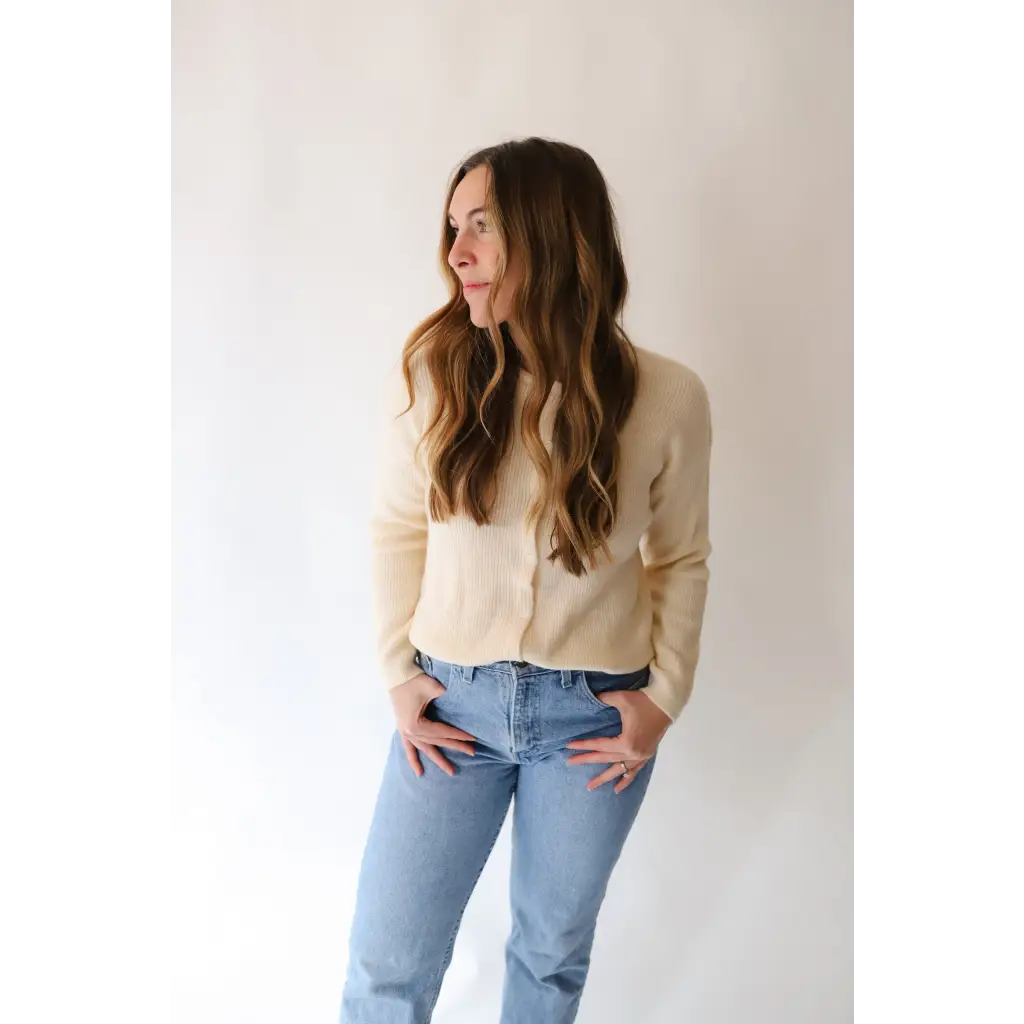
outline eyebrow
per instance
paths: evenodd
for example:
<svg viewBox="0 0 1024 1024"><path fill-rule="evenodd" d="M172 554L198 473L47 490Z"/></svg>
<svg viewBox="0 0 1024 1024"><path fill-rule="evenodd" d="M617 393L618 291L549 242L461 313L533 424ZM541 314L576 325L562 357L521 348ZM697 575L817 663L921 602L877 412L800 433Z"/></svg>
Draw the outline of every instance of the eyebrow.
<svg viewBox="0 0 1024 1024"><path fill-rule="evenodd" d="M466 216L468 219L479 213L486 213L485 207L476 207L468 212ZM454 221L455 219L453 215L449 211L448 217L449 221Z"/></svg>

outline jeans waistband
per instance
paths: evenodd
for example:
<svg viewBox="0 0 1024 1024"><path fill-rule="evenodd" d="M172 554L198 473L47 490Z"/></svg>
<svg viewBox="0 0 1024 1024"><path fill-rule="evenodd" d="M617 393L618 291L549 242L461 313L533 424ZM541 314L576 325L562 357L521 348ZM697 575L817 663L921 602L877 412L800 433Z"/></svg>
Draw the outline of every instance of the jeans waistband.
<svg viewBox="0 0 1024 1024"><path fill-rule="evenodd" d="M430 656L424 652L417 650L416 661L427 674L436 675L442 666L446 671L442 673L448 680L454 672L465 682L471 682L478 671L503 672L521 679L546 674L560 675L563 687L572 686L577 676L584 675L590 684L601 685L628 680L630 689L635 685L631 677L638 677L641 672L649 679L649 666L622 672L611 672L589 669L549 668L522 661L502 660L480 665L465 665L447 662Z"/></svg>
<svg viewBox="0 0 1024 1024"><path fill-rule="evenodd" d="M553 668L540 666L527 662L507 659L479 665L468 665L446 662L441 659L433 658L423 651L417 651L416 661L424 671L432 674L439 666L445 666L450 672L457 671L465 682L471 682L475 673L482 670L495 671L503 671L521 678L544 674L560 674L564 686L572 685L573 670L565 668Z"/></svg>

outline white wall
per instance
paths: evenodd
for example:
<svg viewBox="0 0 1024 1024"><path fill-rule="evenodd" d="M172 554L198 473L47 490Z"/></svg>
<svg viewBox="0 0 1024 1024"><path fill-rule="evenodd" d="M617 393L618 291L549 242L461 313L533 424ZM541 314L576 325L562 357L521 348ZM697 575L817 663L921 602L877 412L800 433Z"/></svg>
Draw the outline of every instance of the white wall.
<svg viewBox="0 0 1024 1024"><path fill-rule="evenodd" d="M625 324L636 342L688 361L708 383L715 421L712 579L698 682L687 712L667 736L647 802L609 889L580 1022L822 1024L852 1020L851 295L852 17L841 0L453 3L354 4L331 0L177 0L174 16L175 647L181 934L174 991L179 1020L200 1024L333 1022L338 1012L356 873L391 726L390 706L376 679L368 628L366 506L375 384L414 324L445 297L434 259L446 177L461 155L509 136L550 135L587 147L614 187L632 288ZM508 832L504 833L471 903L434 1021L467 1024L496 1020L507 915Z"/></svg>

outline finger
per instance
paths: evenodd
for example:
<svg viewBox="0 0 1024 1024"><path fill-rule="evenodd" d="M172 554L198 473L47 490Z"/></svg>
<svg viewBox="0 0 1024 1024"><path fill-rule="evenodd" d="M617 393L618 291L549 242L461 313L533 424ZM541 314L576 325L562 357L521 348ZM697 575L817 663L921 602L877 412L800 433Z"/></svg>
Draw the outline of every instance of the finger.
<svg viewBox="0 0 1024 1024"><path fill-rule="evenodd" d="M449 739L444 732L438 733L434 731L418 729L410 734L410 738L419 744L456 749L466 753L471 756L475 756L476 752L473 745L462 740L453 738Z"/></svg>
<svg viewBox="0 0 1024 1024"><path fill-rule="evenodd" d="M447 723L435 722L428 719L421 719L418 725L418 732L422 735L430 738L431 743L443 738L452 739L459 739L473 742L477 742L477 737Z"/></svg>
<svg viewBox="0 0 1024 1024"><path fill-rule="evenodd" d="M409 762L415 775L418 777L423 774L423 769L415 746L411 741L403 737L402 744Z"/></svg>
<svg viewBox="0 0 1024 1024"><path fill-rule="evenodd" d="M588 783L587 788L591 791L613 780L621 775L621 766L617 764L610 767L592 779Z"/></svg>
<svg viewBox="0 0 1024 1024"><path fill-rule="evenodd" d="M421 745L423 746L418 745L420 750L443 771L451 777L455 774L454 766L445 758L435 746L428 744Z"/></svg>
<svg viewBox="0 0 1024 1024"><path fill-rule="evenodd" d="M573 764L603 763L607 764L613 762L617 763L622 760L626 759L626 754L620 751L616 752L608 751L610 752L594 752L573 754L567 759L567 763Z"/></svg>
<svg viewBox="0 0 1024 1024"><path fill-rule="evenodd" d="M434 746L460 751L470 756L475 756L476 752L474 747L470 744L456 740L446 740L442 739L434 742Z"/></svg>
<svg viewBox="0 0 1024 1024"><path fill-rule="evenodd" d="M632 784L637 775L647 762L645 761L630 767L629 775L622 775L614 788L615 793L619 793Z"/></svg>
<svg viewBox="0 0 1024 1024"><path fill-rule="evenodd" d="M612 737L598 737L590 739L583 739L570 741L567 745L568 749L611 751L613 752L624 747L622 734L618 736Z"/></svg>

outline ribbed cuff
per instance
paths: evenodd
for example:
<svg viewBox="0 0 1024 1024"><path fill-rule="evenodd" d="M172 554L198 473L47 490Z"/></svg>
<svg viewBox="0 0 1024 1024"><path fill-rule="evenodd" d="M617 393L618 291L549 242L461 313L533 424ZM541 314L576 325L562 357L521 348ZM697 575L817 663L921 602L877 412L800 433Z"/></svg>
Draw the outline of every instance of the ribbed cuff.
<svg viewBox="0 0 1024 1024"><path fill-rule="evenodd" d="M650 667L650 681L642 691L667 715L675 722L680 716L687 699L680 691L678 687L672 685L664 674L653 662Z"/></svg>
<svg viewBox="0 0 1024 1024"><path fill-rule="evenodd" d="M386 689L390 690L410 680L421 673L422 671L416 660L416 648L410 647L408 652L399 657L392 658L381 667L381 671Z"/></svg>

